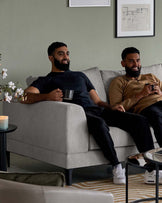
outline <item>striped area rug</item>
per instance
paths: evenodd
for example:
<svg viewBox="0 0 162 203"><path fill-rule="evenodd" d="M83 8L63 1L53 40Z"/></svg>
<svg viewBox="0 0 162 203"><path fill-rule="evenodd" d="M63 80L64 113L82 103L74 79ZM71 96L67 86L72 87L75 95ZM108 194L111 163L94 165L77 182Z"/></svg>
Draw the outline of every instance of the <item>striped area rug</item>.
<svg viewBox="0 0 162 203"><path fill-rule="evenodd" d="M90 181L73 184L70 186L69 187L78 189L93 190L98 191L111 192L114 196L114 202L117 203L124 203L125 201L125 185L114 185L111 178L106 180ZM155 185L149 185L144 183L144 174L137 174L135 175L129 175L129 202L139 199L144 198L150 198L155 197ZM162 185L160 185L159 188L159 196L162 196ZM150 203L156 201L146 201ZM158 201L161 202L162 202L162 200Z"/></svg>

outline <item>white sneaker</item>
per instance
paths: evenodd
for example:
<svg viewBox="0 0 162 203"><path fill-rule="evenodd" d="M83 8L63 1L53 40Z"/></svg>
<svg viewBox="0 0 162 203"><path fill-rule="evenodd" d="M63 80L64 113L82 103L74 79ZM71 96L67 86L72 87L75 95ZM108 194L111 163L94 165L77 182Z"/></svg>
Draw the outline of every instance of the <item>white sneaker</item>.
<svg viewBox="0 0 162 203"><path fill-rule="evenodd" d="M113 183L116 184L125 184L126 182L125 173L125 169L122 169L122 168L121 164L119 164L115 166L113 170Z"/></svg>
<svg viewBox="0 0 162 203"><path fill-rule="evenodd" d="M148 172L147 169L144 176L144 182L147 184L155 184L156 182L156 172L154 169L152 172ZM159 184L162 184L162 171L159 171Z"/></svg>

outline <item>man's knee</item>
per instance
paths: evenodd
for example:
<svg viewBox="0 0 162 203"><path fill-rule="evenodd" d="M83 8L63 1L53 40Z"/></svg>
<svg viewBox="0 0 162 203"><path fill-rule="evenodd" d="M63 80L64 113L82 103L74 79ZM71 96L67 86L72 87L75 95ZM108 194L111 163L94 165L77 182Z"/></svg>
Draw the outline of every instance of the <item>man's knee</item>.
<svg viewBox="0 0 162 203"><path fill-rule="evenodd" d="M88 120L88 126L90 131L93 132L91 131L101 132L106 130L107 131L108 130L109 132L109 127L108 126L104 120L105 119L103 119L99 117L95 118L94 118L89 122Z"/></svg>

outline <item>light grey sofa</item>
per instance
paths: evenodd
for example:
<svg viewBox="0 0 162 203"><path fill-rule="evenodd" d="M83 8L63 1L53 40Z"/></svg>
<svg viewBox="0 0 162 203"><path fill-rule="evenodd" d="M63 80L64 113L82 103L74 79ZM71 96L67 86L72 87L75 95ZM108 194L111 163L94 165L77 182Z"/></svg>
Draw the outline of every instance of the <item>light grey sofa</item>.
<svg viewBox="0 0 162 203"><path fill-rule="evenodd" d="M109 161L105 159L101 151L93 139L93 138L88 132L86 118L83 108L77 105L68 103L47 101L44 101L34 104L8 103L4 103L3 108L4 114L9 116L9 122L17 125L18 129L14 132L8 135L8 145L7 147L8 151L50 163L57 166L67 169L67 180L68 184L72 184L72 169L83 167L105 164L109 164ZM101 99L107 102L107 94L109 85L112 78L125 73L124 70L119 71L105 70L100 70L97 68L91 68L83 71L89 78L94 85ZM110 131L120 161L124 161L129 154L137 153L137 150L132 139L128 133L116 127L110 127ZM162 80L162 63L142 68L142 73L153 73Z"/></svg>
<svg viewBox="0 0 162 203"><path fill-rule="evenodd" d="M11 181L0 179L0 202L3 203L56 203L84 203L82 202L91 203L112 203L114 202L113 197L114 196L110 193L95 191L76 189L67 188L50 186L44 186L29 184L22 183Z"/></svg>

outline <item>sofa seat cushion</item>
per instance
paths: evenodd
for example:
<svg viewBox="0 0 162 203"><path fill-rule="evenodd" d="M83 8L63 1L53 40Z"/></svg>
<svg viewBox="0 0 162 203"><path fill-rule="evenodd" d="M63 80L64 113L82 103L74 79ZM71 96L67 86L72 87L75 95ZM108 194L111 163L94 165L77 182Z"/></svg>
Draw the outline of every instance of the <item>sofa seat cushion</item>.
<svg viewBox="0 0 162 203"><path fill-rule="evenodd" d="M132 138L129 133L128 133L121 129L116 127L110 127L110 134L112 137L114 144L115 148L124 147L134 146L135 144ZM95 150L99 149L99 147L95 141L92 135L90 135L89 140L89 150ZM155 144L156 142L156 141L153 131L153 130L151 126L151 131L153 136L153 140Z"/></svg>
<svg viewBox="0 0 162 203"><path fill-rule="evenodd" d="M131 136L126 132L125 131L120 129L116 127L110 127L110 133L112 137L114 144L115 147L119 147L132 146L134 145L134 143ZM89 142L89 149L92 150L99 149L99 147L95 141L92 135L90 135Z"/></svg>

